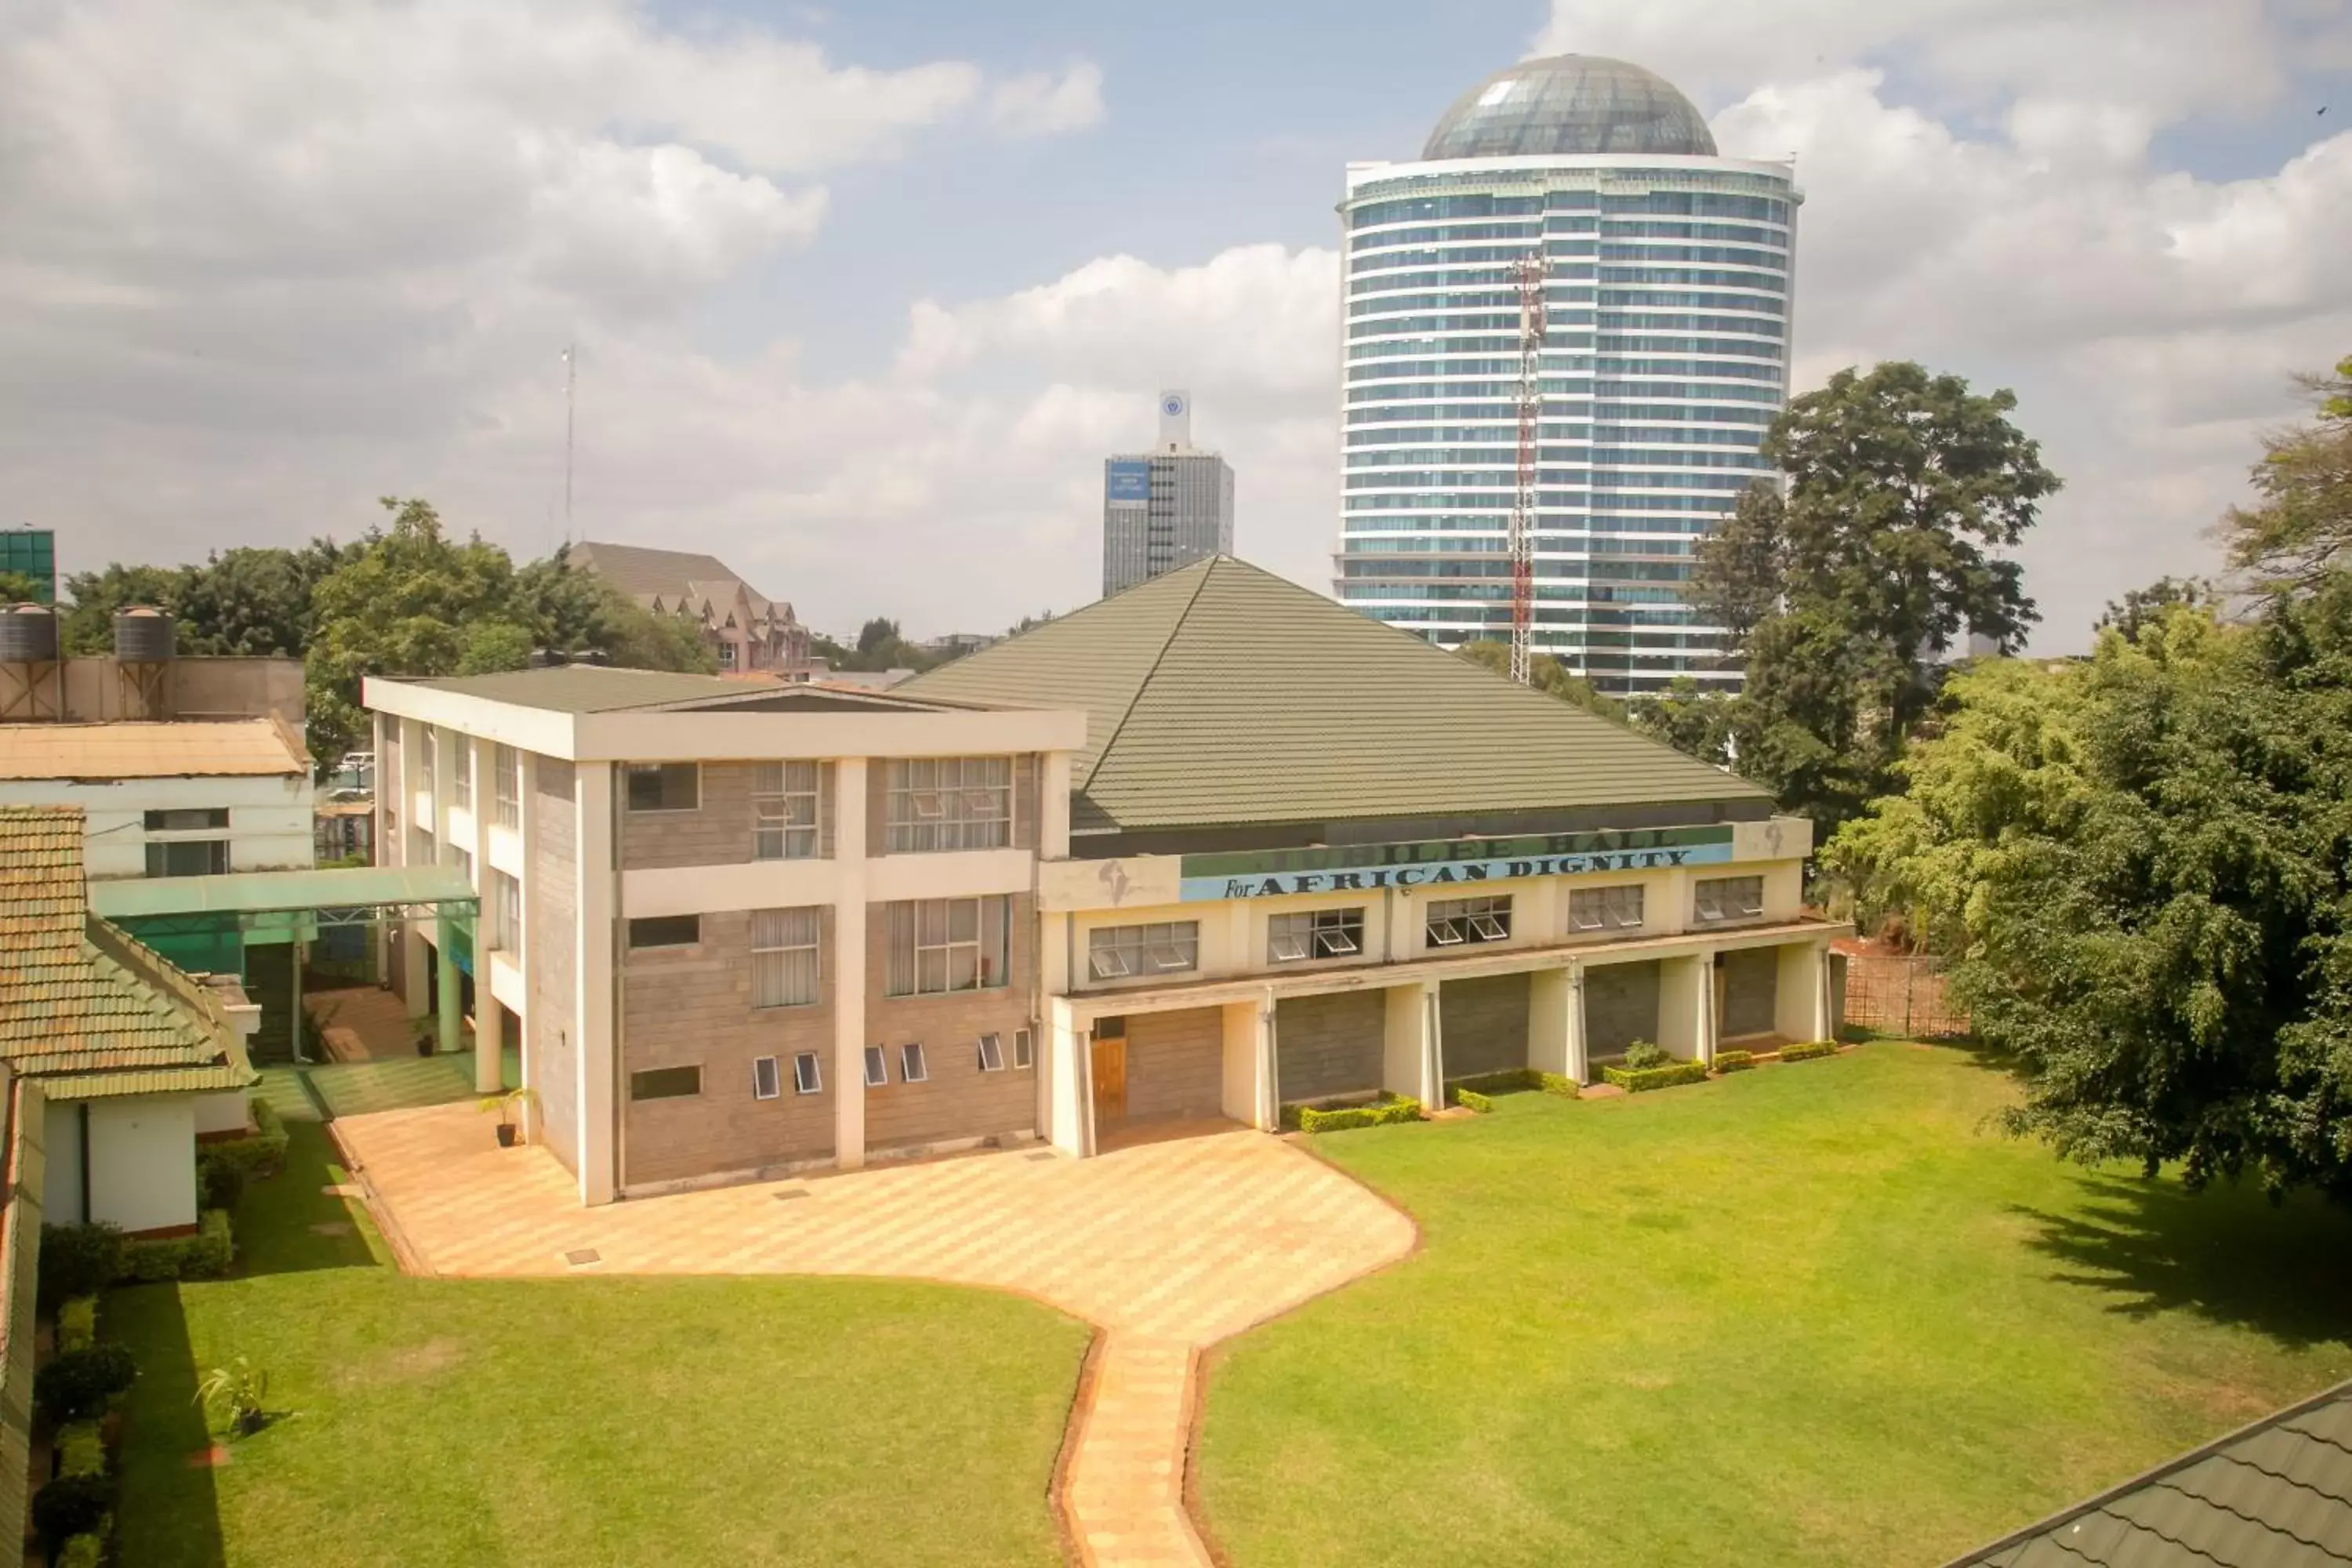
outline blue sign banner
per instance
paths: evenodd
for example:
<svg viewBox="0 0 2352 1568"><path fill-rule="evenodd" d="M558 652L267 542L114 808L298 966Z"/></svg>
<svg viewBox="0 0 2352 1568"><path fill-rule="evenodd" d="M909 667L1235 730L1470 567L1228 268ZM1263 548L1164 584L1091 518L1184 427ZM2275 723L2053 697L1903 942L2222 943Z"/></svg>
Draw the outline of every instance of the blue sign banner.
<svg viewBox="0 0 2352 1568"><path fill-rule="evenodd" d="M1646 834L1561 836L1545 847L1517 854L1476 855L1497 845L1466 844L1473 856L1458 858L1421 858L1438 846L1397 846L1370 852L1342 850L1226 858L1243 864L1209 875L1216 856L1188 857L1179 897L1186 902L1398 889L1416 889L1498 880L1653 869L1727 863L1733 858L1730 833L1726 829ZM1308 868L1296 862L1326 857L1344 863ZM1344 864L1350 858L1375 863ZM1253 858L1270 864L1247 865Z"/></svg>
<svg viewBox="0 0 2352 1568"><path fill-rule="evenodd" d="M1150 466L1148 461L1114 459L1107 463L1107 500L1112 504L1148 505L1150 497Z"/></svg>

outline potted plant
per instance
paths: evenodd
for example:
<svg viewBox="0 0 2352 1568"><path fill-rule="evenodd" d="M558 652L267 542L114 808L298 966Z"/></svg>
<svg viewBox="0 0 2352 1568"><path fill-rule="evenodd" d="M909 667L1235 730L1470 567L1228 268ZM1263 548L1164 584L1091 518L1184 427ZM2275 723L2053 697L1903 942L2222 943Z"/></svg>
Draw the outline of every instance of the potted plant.
<svg viewBox="0 0 2352 1568"><path fill-rule="evenodd" d="M520 1141L520 1130L517 1121L517 1113L527 1111L536 1101L535 1092L527 1088L519 1087L495 1095L485 1096L478 1102L478 1109L485 1113L497 1112L501 1118L496 1131L499 1147L511 1148Z"/></svg>
<svg viewBox="0 0 2352 1568"><path fill-rule="evenodd" d="M419 1028L415 1037L414 1044L417 1054L421 1057L429 1057L435 1054L437 1042L436 1029L429 1025Z"/></svg>

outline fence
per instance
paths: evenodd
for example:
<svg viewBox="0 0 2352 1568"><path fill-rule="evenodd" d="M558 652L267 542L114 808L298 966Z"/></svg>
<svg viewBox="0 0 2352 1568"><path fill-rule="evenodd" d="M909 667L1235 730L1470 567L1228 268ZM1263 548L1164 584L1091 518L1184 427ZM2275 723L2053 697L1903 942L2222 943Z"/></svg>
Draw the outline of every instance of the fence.
<svg viewBox="0 0 2352 1568"><path fill-rule="evenodd" d="M1843 1023L1909 1038L1960 1037L1970 1033L1969 1016L1948 996L1940 958L1866 949L1845 952Z"/></svg>

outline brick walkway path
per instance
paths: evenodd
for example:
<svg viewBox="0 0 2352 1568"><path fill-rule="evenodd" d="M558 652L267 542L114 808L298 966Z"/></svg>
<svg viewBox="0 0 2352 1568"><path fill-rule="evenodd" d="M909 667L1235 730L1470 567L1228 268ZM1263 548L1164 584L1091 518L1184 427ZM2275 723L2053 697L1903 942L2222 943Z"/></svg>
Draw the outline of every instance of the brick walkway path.
<svg viewBox="0 0 2352 1568"><path fill-rule="evenodd" d="M868 1274L919 1277L1030 1293L1107 1330L1068 1465L1063 1504L1084 1562L1104 1568L1206 1563L1181 1503L1195 1352L1408 1253L1413 1226L1399 1211L1309 1155L1269 1137L1243 1130L1128 1148L1079 1163L1034 1148L829 1177L726 1188L583 1209L570 1178L541 1149L497 1150L488 1119L462 1104L341 1118L332 1125L414 1268L437 1274L487 1276L573 1272Z"/></svg>

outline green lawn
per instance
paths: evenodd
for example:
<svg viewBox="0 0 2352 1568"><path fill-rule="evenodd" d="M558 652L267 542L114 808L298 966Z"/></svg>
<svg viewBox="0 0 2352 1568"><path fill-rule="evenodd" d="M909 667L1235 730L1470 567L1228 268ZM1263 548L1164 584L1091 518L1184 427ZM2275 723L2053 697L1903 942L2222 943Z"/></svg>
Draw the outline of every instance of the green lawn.
<svg viewBox="0 0 2352 1568"><path fill-rule="evenodd" d="M1934 1564L2352 1373L2352 1222L2309 1201L2273 1209L2252 1191L2189 1196L2175 1184L2069 1166L1982 1126L2011 1083L1963 1052L1885 1043L1845 1056L1608 1102L1511 1095L1486 1119L1328 1135L1317 1148L1414 1214L1426 1244L1418 1256L1244 1338L1217 1363L1209 1384L1202 1468L1211 1528L1244 1568L1303 1564Z"/></svg>
<svg viewBox="0 0 2352 1568"><path fill-rule="evenodd" d="M293 1121L290 1169L249 1191L237 1216L245 1278L117 1291L107 1300L104 1331L131 1344L142 1369L126 1424L120 1560L137 1568L327 1568L449 1564L1052 1564L1062 1561L1046 1492L1087 1337L1083 1325L1018 1298L942 1287L863 1280L579 1279L512 1282L415 1279L395 1273L362 1211L320 1191L339 1177L318 1124ZM242 1353L269 1370L278 1424L235 1447L225 1469L190 1466L205 1439L192 1398L197 1370ZM272 1097L299 1112L304 1099L290 1082Z"/></svg>

